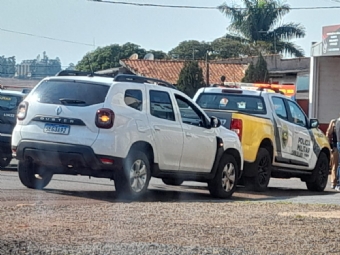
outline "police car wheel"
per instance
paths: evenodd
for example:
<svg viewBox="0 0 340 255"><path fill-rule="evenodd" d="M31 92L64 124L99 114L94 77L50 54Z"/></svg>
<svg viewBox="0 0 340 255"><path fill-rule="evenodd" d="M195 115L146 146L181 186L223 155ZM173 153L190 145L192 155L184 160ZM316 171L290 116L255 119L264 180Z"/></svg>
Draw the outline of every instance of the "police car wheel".
<svg viewBox="0 0 340 255"><path fill-rule="evenodd" d="M328 179L329 169L328 170L329 161L325 153L321 152L318 159L312 174L311 181L306 180L306 185L308 190L312 191L316 191L321 192L322 190L323 192L326 187Z"/></svg>
<svg viewBox="0 0 340 255"><path fill-rule="evenodd" d="M264 148L260 148L257 155L255 162L251 165L252 169L256 172L254 177L245 177L244 179L246 188L248 188L253 191L262 192L266 190L270 180L271 174L272 164L270 154L268 150Z"/></svg>

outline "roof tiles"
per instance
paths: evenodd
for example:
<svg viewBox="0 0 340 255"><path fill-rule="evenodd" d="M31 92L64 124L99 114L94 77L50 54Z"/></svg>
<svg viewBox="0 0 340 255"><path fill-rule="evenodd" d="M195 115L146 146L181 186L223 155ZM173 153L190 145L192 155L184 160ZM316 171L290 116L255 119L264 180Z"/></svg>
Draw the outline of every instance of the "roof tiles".
<svg viewBox="0 0 340 255"><path fill-rule="evenodd" d="M185 61L181 60L151 60L137 59L135 60L129 59L125 60L120 60L121 64L135 74L163 80L164 80L173 84L177 84L180 72L184 65ZM220 83L220 79L222 75L226 76L226 82L240 82L244 76L245 70L247 66L240 64L221 63L217 63L209 62L209 83L211 84ZM206 80L206 61L199 61L199 66L202 68L204 80Z"/></svg>

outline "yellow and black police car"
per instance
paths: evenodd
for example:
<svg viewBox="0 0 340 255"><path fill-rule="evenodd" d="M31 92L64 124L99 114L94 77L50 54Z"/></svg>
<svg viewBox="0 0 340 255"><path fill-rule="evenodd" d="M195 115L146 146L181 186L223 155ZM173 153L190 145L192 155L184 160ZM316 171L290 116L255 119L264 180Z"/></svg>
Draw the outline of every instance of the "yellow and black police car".
<svg viewBox="0 0 340 255"><path fill-rule="evenodd" d="M318 119L309 119L300 107L292 97L295 93L294 85L241 84L236 89L222 86L200 88L194 97L194 101L210 115L219 118L223 126L236 132L242 144L245 163L242 180L245 186L255 191L265 191L271 178L299 178L306 183L308 190L315 191L323 191L327 184L331 150L328 140L324 134L318 127Z"/></svg>

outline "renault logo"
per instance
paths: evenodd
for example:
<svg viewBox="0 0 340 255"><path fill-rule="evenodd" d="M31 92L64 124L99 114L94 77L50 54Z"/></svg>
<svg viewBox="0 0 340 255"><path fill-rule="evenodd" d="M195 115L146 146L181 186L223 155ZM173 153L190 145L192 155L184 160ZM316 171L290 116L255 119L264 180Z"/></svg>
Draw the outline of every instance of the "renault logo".
<svg viewBox="0 0 340 255"><path fill-rule="evenodd" d="M62 110L61 106L58 106L55 110L56 114L59 115L61 115L59 114L63 111Z"/></svg>

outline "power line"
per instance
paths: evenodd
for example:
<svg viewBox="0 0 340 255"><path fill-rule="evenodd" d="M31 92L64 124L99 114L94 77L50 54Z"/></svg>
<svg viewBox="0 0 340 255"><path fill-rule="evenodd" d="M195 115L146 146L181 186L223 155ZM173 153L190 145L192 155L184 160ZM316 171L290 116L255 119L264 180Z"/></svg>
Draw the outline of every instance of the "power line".
<svg viewBox="0 0 340 255"><path fill-rule="evenodd" d="M116 1L98 0L88 0L88 1L104 3L113 4L123 5L127 5L143 7L154 7L167 8L188 9L198 9L213 10L217 10L218 8L219 7L205 6L191 6L171 5L161 4L141 3L137 3L120 1ZM340 6L318 6L316 7L291 7L290 10L311 10L330 9L340 9ZM244 10L248 8L238 7L240 8L232 8L238 10ZM340 0L338 1L334 0L332 1L339 2L340 2ZM276 9L280 9L282 8L278 8Z"/></svg>
<svg viewBox="0 0 340 255"><path fill-rule="evenodd" d="M51 40L55 41L59 41L63 42L76 44L80 45L84 45L93 47L94 45L92 44L79 42L67 40L55 38L45 36L37 35L29 33L22 32L10 30L2 28L0 28L1 31L12 33L24 35L35 37L37 37Z"/></svg>

